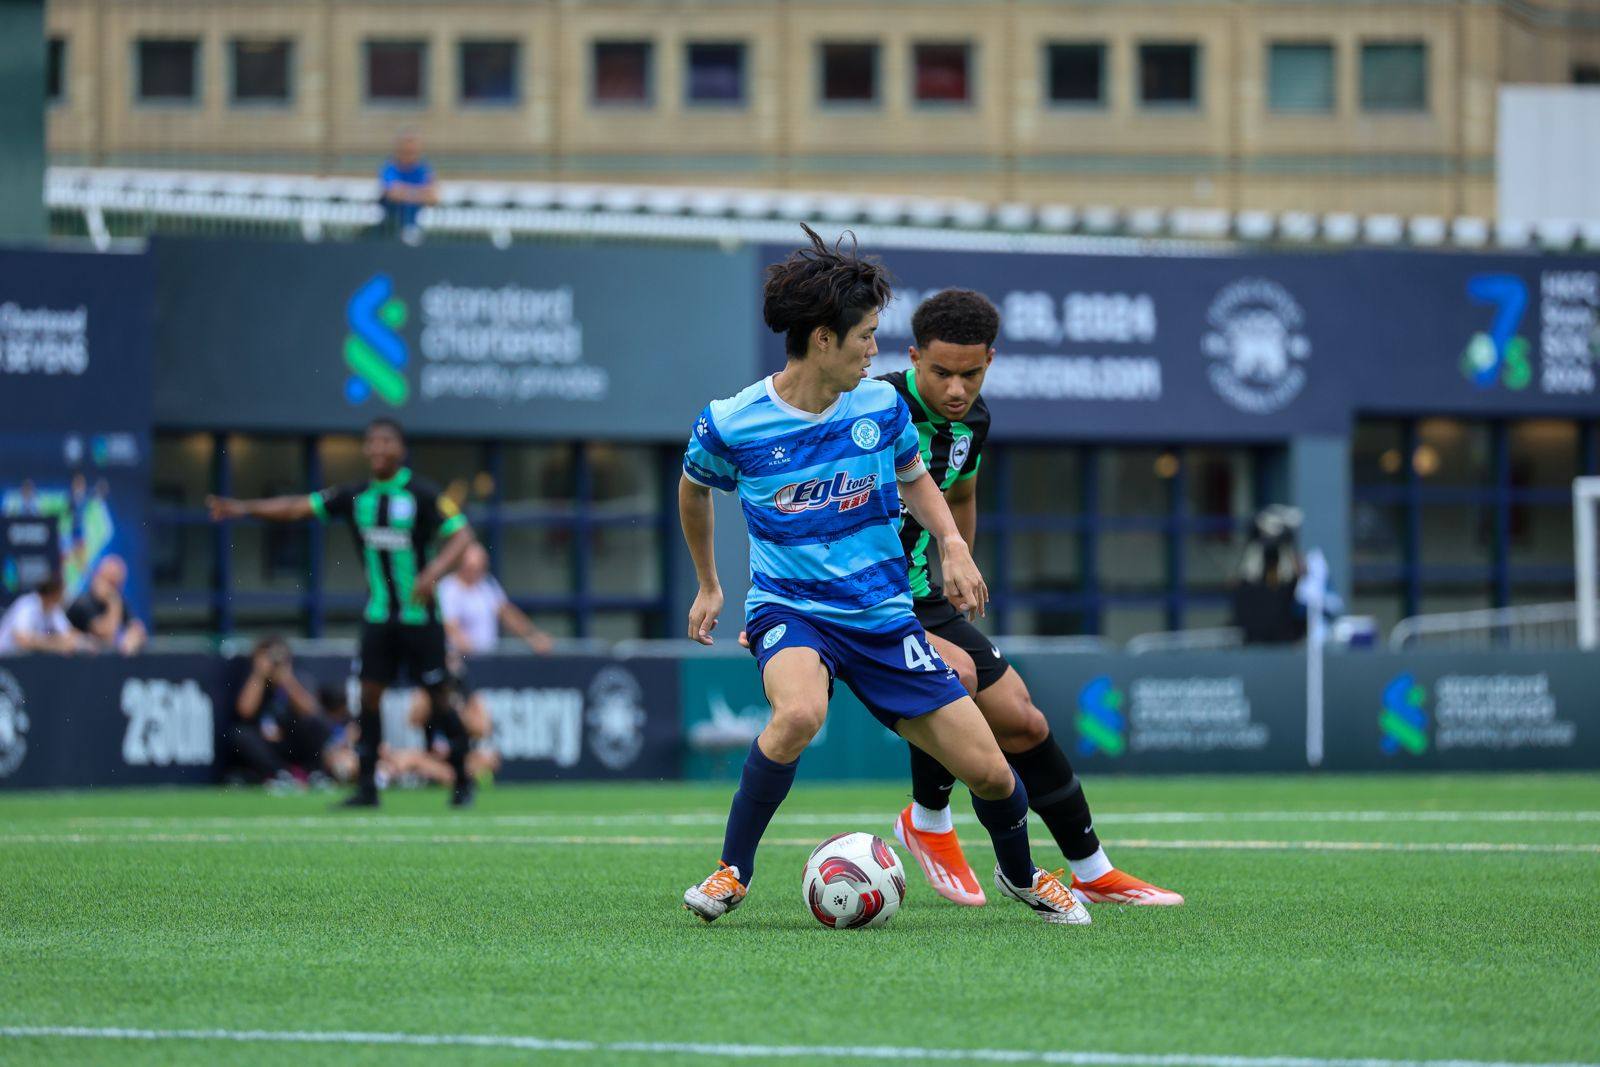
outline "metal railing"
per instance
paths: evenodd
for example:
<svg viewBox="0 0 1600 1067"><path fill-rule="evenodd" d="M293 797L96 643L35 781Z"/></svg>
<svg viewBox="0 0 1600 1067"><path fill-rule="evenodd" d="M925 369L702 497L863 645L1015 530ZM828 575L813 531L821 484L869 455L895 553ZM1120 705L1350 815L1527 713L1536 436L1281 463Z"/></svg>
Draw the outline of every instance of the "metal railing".
<svg viewBox="0 0 1600 1067"><path fill-rule="evenodd" d="M1243 647L1244 641L1243 631L1236 627L1214 627L1140 634L1128 640L1124 649L1131 655L1167 652L1215 650Z"/></svg>
<svg viewBox="0 0 1600 1067"><path fill-rule="evenodd" d="M420 212L417 236L485 240L502 247L523 236L559 236L712 242L790 240L797 220L852 226L873 245L1026 252L1188 254L1256 244L1501 248L1600 249L1600 221L1539 223L1460 217L1173 209L984 202L966 199L611 184L448 180L439 183L440 204ZM55 166L46 171L45 200L57 233L86 236L102 249L115 239L159 232L221 232L313 241L358 236L382 222L376 178Z"/></svg>
<svg viewBox="0 0 1600 1067"><path fill-rule="evenodd" d="M1523 649L1560 649L1576 647L1578 610L1575 602L1553 603L1413 616L1399 621L1391 631L1388 644L1391 651L1428 647L1453 650L1497 647L1513 647Z"/></svg>

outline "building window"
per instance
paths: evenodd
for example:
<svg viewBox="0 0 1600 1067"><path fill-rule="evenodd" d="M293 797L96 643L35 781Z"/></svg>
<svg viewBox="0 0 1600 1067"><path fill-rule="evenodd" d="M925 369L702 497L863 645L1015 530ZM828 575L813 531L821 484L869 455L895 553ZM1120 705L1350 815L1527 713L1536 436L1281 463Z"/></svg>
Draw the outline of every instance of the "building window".
<svg viewBox="0 0 1600 1067"><path fill-rule="evenodd" d="M971 102L971 46L964 43L922 43L913 46L914 98L918 103L947 104L963 104Z"/></svg>
<svg viewBox="0 0 1600 1067"><path fill-rule="evenodd" d="M50 37L47 43L46 68L46 101L53 104L61 102L64 98L64 79L67 47L65 39L60 37Z"/></svg>
<svg viewBox="0 0 1600 1067"><path fill-rule="evenodd" d="M1193 107L1199 103L1199 45L1186 43L1153 43L1139 45L1140 103L1148 107Z"/></svg>
<svg viewBox="0 0 1600 1067"><path fill-rule="evenodd" d="M875 104L878 100L878 66L879 46L871 43L825 43L820 46L820 85L822 102L829 104Z"/></svg>
<svg viewBox="0 0 1600 1067"><path fill-rule="evenodd" d="M1423 42L1365 43L1361 51L1361 100L1363 110L1386 112L1417 112L1427 110L1427 48Z"/></svg>
<svg viewBox="0 0 1600 1067"><path fill-rule="evenodd" d="M1061 105L1100 105L1105 103L1106 47L1103 43L1057 43L1046 46L1046 86L1048 103Z"/></svg>
<svg viewBox="0 0 1600 1067"><path fill-rule="evenodd" d="M195 39L142 39L137 42L137 98L142 103L175 104L194 103L198 101L198 85L199 42Z"/></svg>
<svg viewBox="0 0 1600 1067"><path fill-rule="evenodd" d="M1272 112L1327 114L1335 110L1335 74L1333 45L1320 43L1274 43L1269 46L1268 65L1268 106Z"/></svg>
<svg viewBox="0 0 1600 1067"><path fill-rule="evenodd" d="M1593 85L1600 84L1600 64L1590 63L1575 63L1571 69L1571 84L1586 85Z"/></svg>
<svg viewBox="0 0 1600 1067"><path fill-rule="evenodd" d="M738 43L690 43L687 47L687 75L686 98L690 103L737 105L745 102L745 45Z"/></svg>
<svg viewBox="0 0 1600 1067"><path fill-rule="evenodd" d="M365 80L367 101L380 104L419 105L424 103L428 46L424 40L368 40L365 45Z"/></svg>
<svg viewBox="0 0 1600 1067"><path fill-rule="evenodd" d="M234 104L284 104L289 102L291 95L292 42L285 40L250 40L238 39L231 43L232 76L231 99Z"/></svg>
<svg viewBox="0 0 1600 1067"><path fill-rule="evenodd" d="M458 54L460 83L459 88L460 101L467 105L514 105L520 100L519 69L519 45L513 41L460 41Z"/></svg>
<svg viewBox="0 0 1600 1067"><path fill-rule="evenodd" d="M614 105L648 105L652 99L652 43L639 41L596 41L593 48L593 101L599 104Z"/></svg>

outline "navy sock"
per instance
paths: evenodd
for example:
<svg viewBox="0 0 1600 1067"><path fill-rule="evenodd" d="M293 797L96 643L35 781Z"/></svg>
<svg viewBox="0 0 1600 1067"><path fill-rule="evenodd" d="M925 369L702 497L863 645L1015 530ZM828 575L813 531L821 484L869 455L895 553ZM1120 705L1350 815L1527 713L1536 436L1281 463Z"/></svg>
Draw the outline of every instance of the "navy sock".
<svg viewBox="0 0 1600 1067"><path fill-rule="evenodd" d="M1000 800L986 800L973 793L972 798L973 807L979 821L990 834L1001 871L1013 885L1025 887L1032 885L1034 868L1031 857L1027 835L1028 797L1024 786L1013 769L1014 789L1010 796Z"/></svg>
<svg viewBox="0 0 1600 1067"><path fill-rule="evenodd" d="M722 861L737 868L741 882L748 887L753 876L755 853L759 842L775 812L787 795L793 783L798 762L783 764L773 761L761 751L757 742L752 742L731 807L726 827Z"/></svg>

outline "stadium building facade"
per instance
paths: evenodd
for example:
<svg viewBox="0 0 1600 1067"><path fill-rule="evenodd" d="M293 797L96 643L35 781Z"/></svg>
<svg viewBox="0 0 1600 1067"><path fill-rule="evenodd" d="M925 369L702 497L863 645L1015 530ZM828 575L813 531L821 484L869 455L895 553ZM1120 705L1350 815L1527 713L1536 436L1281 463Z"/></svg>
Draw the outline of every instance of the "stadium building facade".
<svg viewBox="0 0 1600 1067"><path fill-rule="evenodd" d="M56 165L247 169L318 174L372 174L402 126L420 131L443 175L898 193L1111 206L1367 212L1493 216L1496 91L1501 84L1600 82L1600 20L1576 0L1481 4L1405 0L1381 6L1204 3L882 2L863 6L808 0L775 3L406 3L50 0L47 152Z"/></svg>

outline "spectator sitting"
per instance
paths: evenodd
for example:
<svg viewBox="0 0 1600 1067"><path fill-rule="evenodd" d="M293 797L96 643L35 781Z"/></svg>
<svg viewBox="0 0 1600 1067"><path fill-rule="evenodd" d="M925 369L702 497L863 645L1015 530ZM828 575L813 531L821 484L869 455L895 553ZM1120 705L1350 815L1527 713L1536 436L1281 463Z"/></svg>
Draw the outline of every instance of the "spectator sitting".
<svg viewBox="0 0 1600 1067"><path fill-rule="evenodd" d="M420 239L418 216L422 207L437 204L438 196L432 167L422 156L420 140L416 134L408 132L398 138L393 156L385 162L380 172L380 202L384 210L383 229L388 233L397 233L410 244Z"/></svg>
<svg viewBox="0 0 1600 1067"><path fill-rule="evenodd" d="M72 625L98 647L107 650L114 649L125 655L136 655L145 645L148 634L144 624L136 618L129 619L123 593L127 578L127 566L120 556L108 555L98 563L88 588L67 610L67 617Z"/></svg>
<svg viewBox="0 0 1600 1067"><path fill-rule="evenodd" d="M63 608L64 586L60 575L52 575L35 590L18 598L0 618L0 654L23 652L47 652L70 654L83 650L92 650L86 639L74 630Z"/></svg>
<svg viewBox="0 0 1600 1067"><path fill-rule="evenodd" d="M280 637L269 637L259 641L252 652L250 672L235 701L236 718L228 734L229 749L236 768L252 780L280 789L298 789L303 779L323 775L327 769L326 754L333 733L310 690L295 676L288 644Z"/></svg>

